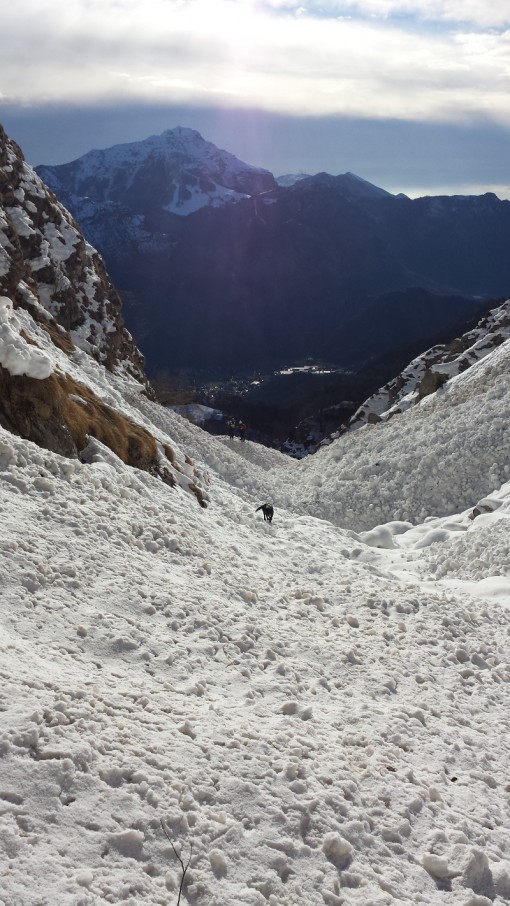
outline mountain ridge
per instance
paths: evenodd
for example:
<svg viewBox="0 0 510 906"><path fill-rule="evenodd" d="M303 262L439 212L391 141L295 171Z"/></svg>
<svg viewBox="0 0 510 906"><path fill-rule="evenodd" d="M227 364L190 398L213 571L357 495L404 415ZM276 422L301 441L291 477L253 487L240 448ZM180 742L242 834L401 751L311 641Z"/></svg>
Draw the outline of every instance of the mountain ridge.
<svg viewBox="0 0 510 906"><path fill-rule="evenodd" d="M331 361L342 367L364 333L372 344L377 343L377 331L362 313L373 304L389 322L395 309L389 293L406 292L411 307L413 287L443 298L465 298L465 318L483 314L493 300L510 293L510 204L490 195L414 199L392 195L353 174L307 176L283 187L269 173L235 162L234 175L241 173L242 182L228 178L227 195L216 196L218 170L226 155L192 133L189 137L202 162L193 176L195 189L176 215L176 182L168 183L144 143L119 147L145 149L143 180L128 164L124 149L121 166L80 181L74 172L79 163L39 169L78 220L90 242L100 250L123 297L126 321L142 346L151 372L172 367L218 375L278 367L309 357ZM411 319L398 343L430 345L435 325L412 326ZM176 173L193 170L193 155L184 164L180 148ZM173 131L168 130L153 141L171 148ZM460 321L444 339L450 340L462 329ZM360 350L355 366L360 367L367 356ZM356 320L364 326L354 334Z"/></svg>

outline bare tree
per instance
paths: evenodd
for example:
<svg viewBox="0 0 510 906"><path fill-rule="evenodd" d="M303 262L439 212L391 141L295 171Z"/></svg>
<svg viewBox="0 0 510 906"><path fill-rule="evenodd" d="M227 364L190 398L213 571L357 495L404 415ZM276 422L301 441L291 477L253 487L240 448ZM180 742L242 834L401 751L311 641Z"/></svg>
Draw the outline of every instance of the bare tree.
<svg viewBox="0 0 510 906"><path fill-rule="evenodd" d="M171 845L174 853L181 866L181 878L178 895L177 906L180 906L182 890L184 885L185 877L191 861L193 850L193 843L190 844L190 849L189 858L185 864L182 858L181 853L177 851L173 841L167 831L163 819L159 819L164 833Z"/></svg>

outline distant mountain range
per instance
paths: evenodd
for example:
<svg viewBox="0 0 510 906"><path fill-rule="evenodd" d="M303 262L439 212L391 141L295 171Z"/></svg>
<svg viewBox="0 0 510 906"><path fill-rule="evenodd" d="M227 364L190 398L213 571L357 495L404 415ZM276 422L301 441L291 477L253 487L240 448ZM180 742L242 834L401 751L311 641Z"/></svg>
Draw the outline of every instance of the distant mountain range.
<svg viewBox="0 0 510 906"><path fill-rule="evenodd" d="M366 368L377 358L415 354L436 343L447 342L470 327L499 299L510 295L510 204L494 195L412 198L388 193L353 174L280 177L248 165L212 145L191 129L177 128L140 142L92 152L67 165L37 167L38 174L72 213L91 244L99 249L123 298L125 319L147 358L148 371L187 369L218 375L271 368L306 359L328 361L355 371Z"/></svg>

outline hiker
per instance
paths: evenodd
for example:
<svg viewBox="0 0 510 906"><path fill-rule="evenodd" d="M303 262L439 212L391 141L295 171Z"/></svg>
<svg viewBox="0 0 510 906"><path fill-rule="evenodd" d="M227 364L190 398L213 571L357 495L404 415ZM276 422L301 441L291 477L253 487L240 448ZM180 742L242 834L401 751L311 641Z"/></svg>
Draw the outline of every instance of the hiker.
<svg viewBox="0 0 510 906"><path fill-rule="evenodd" d="M228 422L227 426L230 440L233 440L235 435L236 426L236 422L232 417Z"/></svg>
<svg viewBox="0 0 510 906"><path fill-rule="evenodd" d="M262 510L265 522L271 523L273 518L274 510L273 505L268 501L257 508L255 512Z"/></svg>
<svg viewBox="0 0 510 906"><path fill-rule="evenodd" d="M246 424L241 420L239 420L237 427L238 428L240 440L243 441L245 440L245 435L247 428Z"/></svg>

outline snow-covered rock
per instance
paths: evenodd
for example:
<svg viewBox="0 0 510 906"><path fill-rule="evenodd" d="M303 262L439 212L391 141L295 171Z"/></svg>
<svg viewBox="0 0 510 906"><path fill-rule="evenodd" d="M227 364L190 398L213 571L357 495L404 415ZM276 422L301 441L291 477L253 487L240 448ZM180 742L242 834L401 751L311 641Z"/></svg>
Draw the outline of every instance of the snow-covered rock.
<svg viewBox="0 0 510 906"><path fill-rule="evenodd" d="M468 369L486 356L510 337L510 301L508 300L485 316L474 329L448 344L433 347L417 357L397 376L362 404L350 420L346 430L356 430L364 425L387 419L410 408L426 396L441 388L452 378Z"/></svg>
<svg viewBox="0 0 510 906"><path fill-rule="evenodd" d="M144 380L143 358L123 324L120 299L107 274L102 259L86 241L69 213L59 202L24 159L21 150L7 136L0 125L0 292L10 300L15 308L24 308L43 330L50 334L54 343L69 352L73 345L89 354L110 369Z"/></svg>

